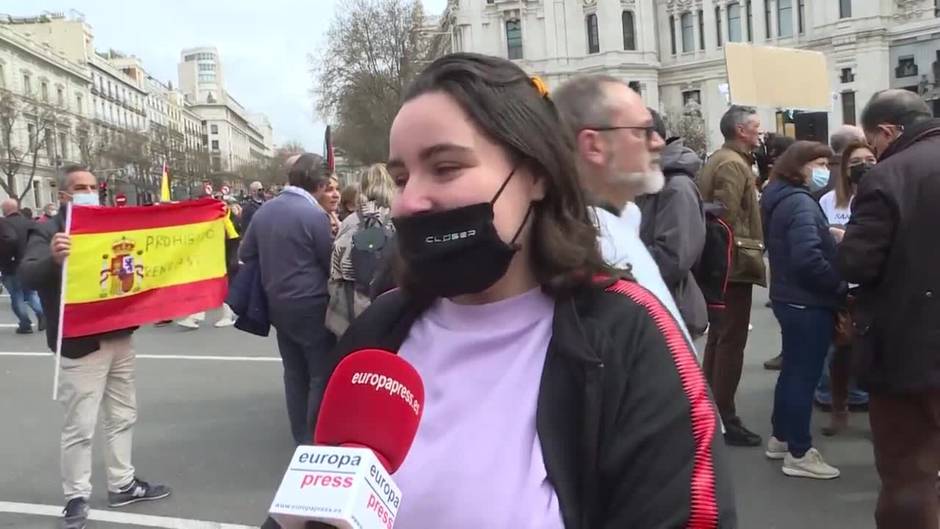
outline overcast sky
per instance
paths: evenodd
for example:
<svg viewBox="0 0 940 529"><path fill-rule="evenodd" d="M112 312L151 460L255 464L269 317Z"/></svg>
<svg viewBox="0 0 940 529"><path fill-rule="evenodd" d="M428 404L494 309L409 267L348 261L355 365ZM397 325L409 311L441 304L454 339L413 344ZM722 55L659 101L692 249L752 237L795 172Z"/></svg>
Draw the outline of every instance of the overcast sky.
<svg viewBox="0 0 940 529"><path fill-rule="evenodd" d="M139 57L150 75L177 85L177 66L182 48L209 45L218 47L222 58L227 89L238 101L251 110L266 113L274 126L275 142L300 141L309 151L322 151L324 125L314 113L310 91L313 86L306 55L321 47L335 8L343 0L163 0L156 2L117 0L2 0L0 13L22 16L39 14L43 10L68 13L73 9L83 14L94 31L96 49L103 50L113 48ZM422 0L429 15L441 14L447 0Z"/></svg>

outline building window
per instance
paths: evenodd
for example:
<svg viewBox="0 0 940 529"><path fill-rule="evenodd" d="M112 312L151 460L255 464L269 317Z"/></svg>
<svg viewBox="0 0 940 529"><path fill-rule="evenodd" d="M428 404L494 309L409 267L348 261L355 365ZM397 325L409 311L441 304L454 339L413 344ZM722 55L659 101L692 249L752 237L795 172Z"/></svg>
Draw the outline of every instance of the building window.
<svg viewBox="0 0 940 529"><path fill-rule="evenodd" d="M57 87L57 102L60 107L64 107L65 106L65 102L64 89L61 87Z"/></svg>
<svg viewBox="0 0 940 529"><path fill-rule="evenodd" d="M805 0L798 0L798 33L802 35L805 33L805 27L806 23L805 16Z"/></svg>
<svg viewBox="0 0 940 529"><path fill-rule="evenodd" d="M934 0L934 5L935 3L934 10L934 16L940 18L940 0Z"/></svg>
<svg viewBox="0 0 940 529"><path fill-rule="evenodd" d="M778 0L777 15L778 13L778 37L785 38L793 36L793 23L792 16L793 6L792 4L793 0Z"/></svg>
<svg viewBox="0 0 940 529"><path fill-rule="evenodd" d="M81 94L77 94L76 97L76 110L78 114L82 114L83 112L83 98Z"/></svg>
<svg viewBox="0 0 940 529"><path fill-rule="evenodd" d="M682 35L683 52L690 52L694 51L694 34L693 17L691 12L682 13L680 20Z"/></svg>
<svg viewBox="0 0 940 529"><path fill-rule="evenodd" d="M67 137L66 133L63 132L58 134L58 149L62 161L68 159L68 144Z"/></svg>
<svg viewBox="0 0 940 529"><path fill-rule="evenodd" d="M898 65L895 69L895 77L899 78L910 77L914 77L918 75L918 67L913 56L908 56L904 57L900 57L899 60Z"/></svg>
<svg viewBox="0 0 940 529"><path fill-rule="evenodd" d="M852 0L839 0L839 19L852 18Z"/></svg>
<svg viewBox="0 0 940 529"><path fill-rule="evenodd" d="M511 20L506 22L506 34L508 58L511 60L523 59L523 41L520 20Z"/></svg>
<svg viewBox="0 0 940 529"><path fill-rule="evenodd" d="M600 49L597 15L592 13L586 16L586 21L588 52L590 54L599 53Z"/></svg>
<svg viewBox="0 0 940 529"><path fill-rule="evenodd" d="M773 38L771 14L771 5L768 0L764 0L765 10L765 39L769 40Z"/></svg>
<svg viewBox="0 0 940 529"><path fill-rule="evenodd" d="M219 150L219 141L217 140L212 140L211 142L211 146L212 150Z"/></svg>
<svg viewBox="0 0 940 529"><path fill-rule="evenodd" d="M677 43L675 27L675 16L670 14L669 19L669 24L671 43L671 49L672 55L677 55Z"/></svg>
<svg viewBox="0 0 940 529"><path fill-rule="evenodd" d="M849 125L856 125L856 116L855 93L850 91L841 93L842 105L843 123Z"/></svg>
<svg viewBox="0 0 940 529"><path fill-rule="evenodd" d="M720 7L716 5L715 10L716 30L717 42L717 47L721 48L723 45L722 27L722 23Z"/></svg>
<svg viewBox="0 0 940 529"><path fill-rule="evenodd" d="M213 123L210 127L210 130L212 134L218 134L219 132L218 125L214 124Z"/></svg>
<svg viewBox="0 0 940 529"><path fill-rule="evenodd" d="M27 124L28 142L28 146L31 154L36 150L36 143L38 138L36 136L36 126L31 123Z"/></svg>
<svg viewBox="0 0 940 529"><path fill-rule="evenodd" d="M849 83L854 82L855 78L854 72L853 72L852 68L842 68L840 78L841 83L845 84Z"/></svg>
<svg viewBox="0 0 940 529"><path fill-rule="evenodd" d="M25 96L31 96L32 92L31 83L31 78L29 74L23 74L23 91Z"/></svg>
<svg viewBox="0 0 940 529"><path fill-rule="evenodd" d="M0 88L5 88L6 84L5 77L5 68L3 63L0 63Z"/></svg>
<svg viewBox="0 0 940 529"><path fill-rule="evenodd" d="M701 106L701 92L698 90L691 90L682 92L683 100L683 108L685 108L691 103Z"/></svg>
<svg viewBox="0 0 940 529"><path fill-rule="evenodd" d="M636 50L636 36L634 15L632 11L623 11L622 15L623 37L623 42L624 50Z"/></svg>
<svg viewBox="0 0 940 529"><path fill-rule="evenodd" d="M44 136L47 158L52 165L55 156L55 149L53 132L50 128L46 128L45 131Z"/></svg>
<svg viewBox="0 0 940 529"><path fill-rule="evenodd" d="M698 19L699 43L699 50L705 50L704 12L701 9L697 11Z"/></svg>
<svg viewBox="0 0 940 529"><path fill-rule="evenodd" d="M753 42L753 17L752 0L746 0L746 24L747 38L748 42Z"/></svg>
<svg viewBox="0 0 940 529"><path fill-rule="evenodd" d="M736 2L727 6L728 28L728 42L742 42L741 6Z"/></svg>

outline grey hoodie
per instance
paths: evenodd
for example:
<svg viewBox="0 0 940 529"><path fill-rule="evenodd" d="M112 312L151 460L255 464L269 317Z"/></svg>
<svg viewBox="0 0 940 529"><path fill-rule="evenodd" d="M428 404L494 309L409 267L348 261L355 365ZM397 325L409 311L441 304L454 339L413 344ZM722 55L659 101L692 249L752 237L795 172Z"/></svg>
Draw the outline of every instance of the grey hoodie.
<svg viewBox="0 0 940 529"><path fill-rule="evenodd" d="M639 197L636 202L642 211L641 238L656 262L667 286L672 293L690 333L694 336L702 334L707 327L708 319L706 301L691 271L704 249L706 229L701 197L694 180L702 165L702 159L679 138L669 143L661 153L661 164L666 177L664 187L659 193Z"/></svg>

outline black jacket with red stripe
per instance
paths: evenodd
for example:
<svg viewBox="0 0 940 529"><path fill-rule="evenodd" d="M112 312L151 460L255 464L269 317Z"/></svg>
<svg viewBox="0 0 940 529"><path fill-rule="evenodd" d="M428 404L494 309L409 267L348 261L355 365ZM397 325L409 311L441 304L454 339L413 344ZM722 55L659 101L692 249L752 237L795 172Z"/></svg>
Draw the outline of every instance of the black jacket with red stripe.
<svg viewBox="0 0 940 529"><path fill-rule="evenodd" d="M725 463L719 421L704 378L693 353L674 319L655 297L632 280L611 281L581 290L576 296L556 300L552 337L540 385L536 422L547 474L557 493L566 529L689 529L735 528L737 524L730 476ZM338 345L334 362L359 349L376 348L397 351L421 311L398 289L379 297L352 325Z"/></svg>

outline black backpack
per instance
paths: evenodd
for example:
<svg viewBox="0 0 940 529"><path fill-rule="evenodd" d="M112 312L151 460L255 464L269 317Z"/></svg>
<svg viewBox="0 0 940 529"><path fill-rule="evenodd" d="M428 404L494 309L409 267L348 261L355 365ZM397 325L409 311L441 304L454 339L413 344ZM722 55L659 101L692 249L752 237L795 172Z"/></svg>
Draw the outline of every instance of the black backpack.
<svg viewBox="0 0 940 529"><path fill-rule="evenodd" d="M382 221L378 213L362 215L359 224L359 228L352 238L352 244L350 250L350 258L355 276L355 289L367 296L384 250L392 236L392 232Z"/></svg>
<svg viewBox="0 0 940 529"><path fill-rule="evenodd" d="M7 218L0 218L0 270L10 270L14 265L20 249L20 242L16 230Z"/></svg>
<svg viewBox="0 0 940 529"><path fill-rule="evenodd" d="M719 217L725 209L721 204L705 203L703 207L706 221L706 235L704 248L698 261L691 270L703 294L709 309L723 309L725 305L725 296L732 267L733 237L733 229Z"/></svg>

